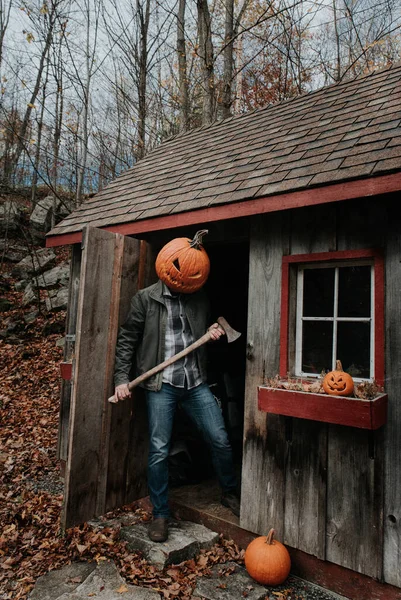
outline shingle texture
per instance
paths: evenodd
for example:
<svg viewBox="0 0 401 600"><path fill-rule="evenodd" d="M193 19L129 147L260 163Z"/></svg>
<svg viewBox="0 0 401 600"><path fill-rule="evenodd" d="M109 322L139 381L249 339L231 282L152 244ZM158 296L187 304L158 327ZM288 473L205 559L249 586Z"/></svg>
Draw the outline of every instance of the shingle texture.
<svg viewBox="0 0 401 600"><path fill-rule="evenodd" d="M52 230L50 236L78 232L86 225L103 227L180 213L318 186L365 177L372 177L401 170L401 65L388 69L348 82L334 85L264 109L227 119L173 138L165 142L130 169L118 177L103 190L85 202Z"/></svg>

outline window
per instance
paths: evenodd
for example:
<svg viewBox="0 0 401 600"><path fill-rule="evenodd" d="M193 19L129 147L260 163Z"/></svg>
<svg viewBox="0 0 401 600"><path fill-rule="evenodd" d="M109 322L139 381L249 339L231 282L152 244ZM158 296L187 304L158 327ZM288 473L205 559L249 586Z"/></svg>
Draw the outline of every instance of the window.
<svg viewBox="0 0 401 600"><path fill-rule="evenodd" d="M296 349L295 376L317 376L323 371L329 371L335 368L336 358L341 358L343 368L356 379L373 379L374 375L373 351L374 337L374 320L372 296L374 281L373 266L368 264L340 264L335 266L321 265L298 266L297 287Z"/></svg>
<svg viewBox="0 0 401 600"><path fill-rule="evenodd" d="M318 377L321 373L335 368L336 359L340 359L344 369L351 374L356 381L374 379L383 384L384 370L383 308L384 304L383 262L380 252L372 250L287 256L283 258L283 272L280 365L280 374L283 378L289 374L299 377Z"/></svg>

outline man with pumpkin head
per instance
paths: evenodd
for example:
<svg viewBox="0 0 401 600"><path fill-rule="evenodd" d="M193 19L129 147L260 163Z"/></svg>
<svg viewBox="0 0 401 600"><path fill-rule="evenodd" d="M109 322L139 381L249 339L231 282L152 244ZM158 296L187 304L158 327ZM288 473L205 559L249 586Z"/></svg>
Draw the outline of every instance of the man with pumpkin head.
<svg viewBox="0 0 401 600"><path fill-rule="evenodd" d="M136 376L141 375L182 350L198 339L208 330L212 339L217 341L224 332L217 322L209 326L209 303L202 287L208 278L210 267L208 255L202 245L202 236L208 231L202 230L197 233L192 241L187 238L176 238L164 246L158 254L155 265L159 279L157 283L139 291L133 298L128 316L119 332L116 349L115 376L115 397L117 402L131 396L128 386L131 369L135 366ZM232 510L233 514L239 515L239 501L237 493L237 481L233 466L232 454L222 414L207 383L206 358L205 345L201 347L144 381L141 385L146 391L150 439L148 463L148 483L151 501L153 505L153 518L148 531L150 539L156 542L164 542L168 536L168 521L170 516L168 500L168 458L175 411L179 403L201 432L211 451L213 464L222 490L221 502Z"/></svg>

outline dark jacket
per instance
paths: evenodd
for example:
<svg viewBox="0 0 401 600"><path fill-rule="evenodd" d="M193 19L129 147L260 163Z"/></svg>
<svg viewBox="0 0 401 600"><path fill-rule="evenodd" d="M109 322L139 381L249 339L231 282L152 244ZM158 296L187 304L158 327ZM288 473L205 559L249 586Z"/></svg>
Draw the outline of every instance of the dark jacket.
<svg viewBox="0 0 401 600"><path fill-rule="evenodd" d="M167 310L163 296L163 284L159 279L157 283L139 291L132 299L129 314L124 324L120 329L116 346L115 369L114 381L116 386L129 382L131 372L134 365L134 377L141 375L164 360L165 337L167 317ZM201 290L192 294L183 295L183 302L190 327L195 341L205 333L209 325L209 304L206 294ZM206 352L205 345L197 349L198 363L202 380L206 383L207 375ZM142 382L141 387L154 391L160 390L162 383L163 371Z"/></svg>

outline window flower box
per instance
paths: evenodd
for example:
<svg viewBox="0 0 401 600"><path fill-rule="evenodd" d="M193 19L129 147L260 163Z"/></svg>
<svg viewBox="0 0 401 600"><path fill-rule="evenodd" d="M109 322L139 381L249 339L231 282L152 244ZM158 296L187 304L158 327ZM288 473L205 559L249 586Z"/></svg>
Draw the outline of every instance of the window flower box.
<svg viewBox="0 0 401 600"><path fill-rule="evenodd" d="M259 410L269 413L354 427L371 430L376 430L387 422L387 404L388 398L387 394L382 393L371 399L330 395L290 389L281 389L265 386L258 386L258 404Z"/></svg>

